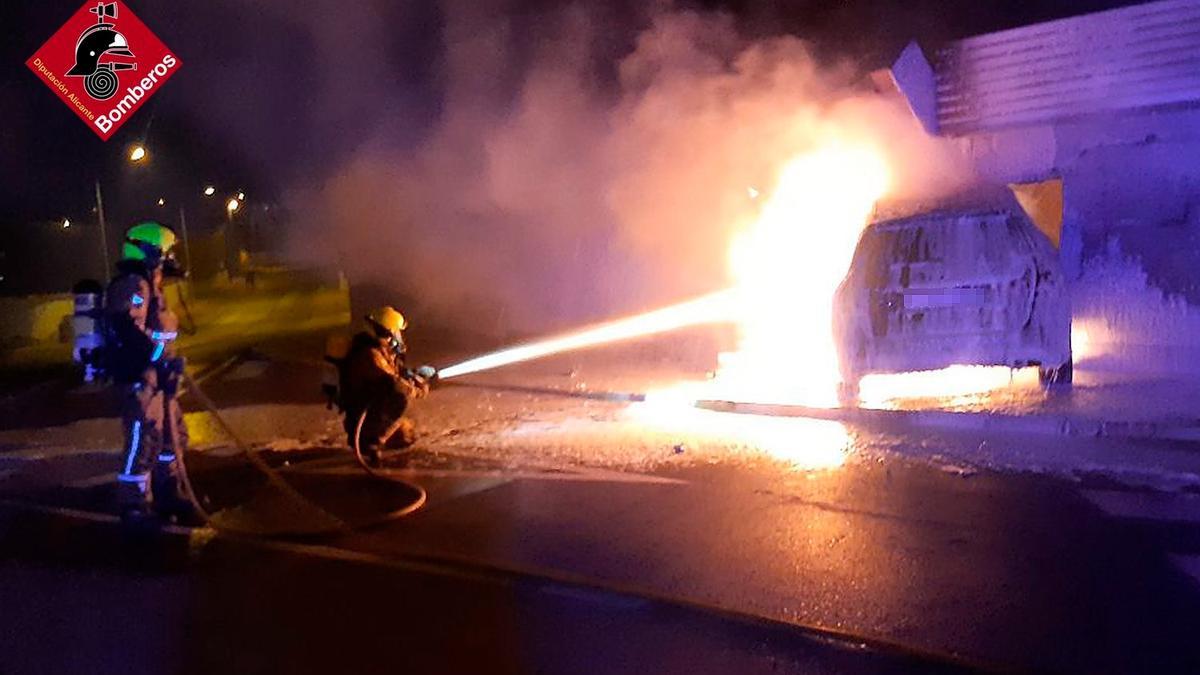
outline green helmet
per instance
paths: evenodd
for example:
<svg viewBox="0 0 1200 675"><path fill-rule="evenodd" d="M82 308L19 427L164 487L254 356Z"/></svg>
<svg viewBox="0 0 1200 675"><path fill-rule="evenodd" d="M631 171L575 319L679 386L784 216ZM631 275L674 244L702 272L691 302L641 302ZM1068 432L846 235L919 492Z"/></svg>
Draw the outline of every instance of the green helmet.
<svg viewBox="0 0 1200 675"><path fill-rule="evenodd" d="M121 259L127 261L142 261L151 266L157 266L172 256L172 250L176 243L176 236L173 230L155 221L144 221L132 227L126 232L122 250Z"/></svg>

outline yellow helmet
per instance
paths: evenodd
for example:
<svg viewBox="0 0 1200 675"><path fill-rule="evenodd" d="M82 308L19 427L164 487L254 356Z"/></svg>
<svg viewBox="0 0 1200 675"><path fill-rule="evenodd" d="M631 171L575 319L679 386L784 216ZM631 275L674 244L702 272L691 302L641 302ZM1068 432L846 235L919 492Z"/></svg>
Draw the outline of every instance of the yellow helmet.
<svg viewBox="0 0 1200 675"><path fill-rule="evenodd" d="M398 311L390 306L382 306L371 313L365 318L370 322L393 334L397 334L407 328L407 322L404 316Z"/></svg>

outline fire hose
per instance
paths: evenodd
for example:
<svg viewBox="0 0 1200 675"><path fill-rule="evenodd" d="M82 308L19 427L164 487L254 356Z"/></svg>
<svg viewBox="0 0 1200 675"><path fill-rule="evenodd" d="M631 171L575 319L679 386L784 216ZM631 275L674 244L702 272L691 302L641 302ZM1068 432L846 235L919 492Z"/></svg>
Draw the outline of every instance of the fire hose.
<svg viewBox="0 0 1200 675"><path fill-rule="evenodd" d="M376 467L372 467L366 460L361 451L360 439L362 430L370 408L369 407L360 414L355 427L352 446L358 463L363 470L374 477L389 480L394 480L388 474L387 470L382 470ZM424 499L422 496L422 504Z"/></svg>
<svg viewBox="0 0 1200 675"><path fill-rule="evenodd" d="M551 355L722 320L727 315L731 295L727 290L653 311L589 327L578 331L486 354L434 372L441 381ZM352 527L302 495L243 442L221 416L216 406L204 393L192 377L186 379L199 400L214 416L218 424L257 470L292 501L312 509L324 524L320 529L288 534L322 534L346 531ZM366 414L365 410L357 421L353 441L356 460L366 473L376 479L405 485L417 491L419 496L415 503L384 516L381 521L411 513L422 505L426 497L424 490L393 475L388 471L369 466L362 455L359 439ZM265 533L218 518L219 514L209 514L198 502L187 475L186 463L183 470L186 491L198 515L216 529L251 534Z"/></svg>
<svg viewBox="0 0 1200 675"><path fill-rule="evenodd" d="M212 415L220 428L233 442L242 455L276 488L291 501L305 509L318 525L312 528L270 529L249 525L234 518L222 517L223 511L211 513L200 503L186 465L186 453L182 453L180 478L184 492L195 513L206 525L219 532L250 536L325 535L342 533L361 527L367 527L389 521L416 511L424 505L427 496L425 490L417 485L367 466L359 450L358 435L365 414L359 419L354 440L354 450L359 464L374 479L402 485L416 492L417 498L409 504L366 522L354 524L348 523L303 495L255 452L232 428L220 413L218 408L191 376L184 374L189 389ZM170 414L164 419L171 420Z"/></svg>

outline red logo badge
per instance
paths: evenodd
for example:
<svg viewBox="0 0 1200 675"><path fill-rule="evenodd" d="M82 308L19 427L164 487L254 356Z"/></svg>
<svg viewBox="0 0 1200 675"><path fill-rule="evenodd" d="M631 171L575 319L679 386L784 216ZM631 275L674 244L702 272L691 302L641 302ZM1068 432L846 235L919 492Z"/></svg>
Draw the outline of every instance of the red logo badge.
<svg viewBox="0 0 1200 675"><path fill-rule="evenodd" d="M179 68L182 62L119 0L111 2L86 3L26 62L27 66L103 140L108 140Z"/></svg>

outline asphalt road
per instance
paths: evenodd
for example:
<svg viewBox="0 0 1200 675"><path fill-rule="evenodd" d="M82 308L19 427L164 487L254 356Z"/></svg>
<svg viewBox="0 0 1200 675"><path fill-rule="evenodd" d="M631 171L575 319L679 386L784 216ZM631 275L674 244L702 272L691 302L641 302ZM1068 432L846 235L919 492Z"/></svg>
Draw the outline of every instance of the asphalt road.
<svg viewBox="0 0 1200 675"><path fill-rule="evenodd" d="M20 621L20 616L98 616L96 606L115 607L117 617L157 620L147 662L128 672L161 672L165 663L265 673L274 657L290 671L329 672L338 652L357 667L404 666L468 673L486 662L505 672L872 672L957 666L1080 672L1197 672L1200 662L1194 627L1200 624L1200 493L1154 490L1084 466L1074 475L992 470L955 461L955 448L988 444L1058 457L1089 450L1101 440L903 433L797 420L783 422L614 402L596 392L648 390L696 369L675 351L655 345L631 352L597 353L544 363L438 390L413 411L424 432L417 449L391 459L388 470L427 489L429 502L414 515L372 527L262 548L223 536L189 543L190 563L147 574L125 558L96 560L100 543L62 559L24 542L59 530L44 523L30 528L10 508L5 530L0 654L22 655L1 672L34 672L47 644L82 644L80 654L102 654L108 646L78 620ZM287 349L233 367L205 386L237 427L263 448L264 457L297 486L325 486L308 496L331 511L364 501L364 477L338 444L336 419L315 400L316 369ZM104 514L110 463L101 419L49 430L17 423L0 441L0 494L6 499ZM238 458L217 439L192 458L193 477L201 494L236 493ZM193 621L225 651L196 651ZM90 450L70 452L72 434L99 436L77 444Z"/></svg>

